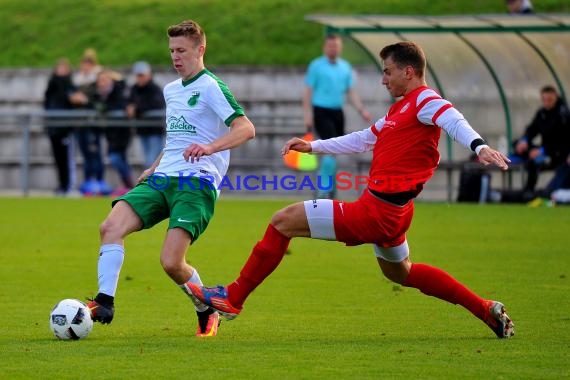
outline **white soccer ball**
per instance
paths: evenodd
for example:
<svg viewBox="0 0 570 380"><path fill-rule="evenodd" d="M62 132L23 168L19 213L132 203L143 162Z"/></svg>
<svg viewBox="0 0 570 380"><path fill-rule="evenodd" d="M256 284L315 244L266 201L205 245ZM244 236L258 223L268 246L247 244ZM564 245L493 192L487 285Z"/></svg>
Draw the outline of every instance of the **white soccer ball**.
<svg viewBox="0 0 570 380"><path fill-rule="evenodd" d="M50 328L56 337L63 340L77 340L87 337L93 327L93 323L89 309L84 303L76 299L64 299L56 304L52 310L50 316Z"/></svg>

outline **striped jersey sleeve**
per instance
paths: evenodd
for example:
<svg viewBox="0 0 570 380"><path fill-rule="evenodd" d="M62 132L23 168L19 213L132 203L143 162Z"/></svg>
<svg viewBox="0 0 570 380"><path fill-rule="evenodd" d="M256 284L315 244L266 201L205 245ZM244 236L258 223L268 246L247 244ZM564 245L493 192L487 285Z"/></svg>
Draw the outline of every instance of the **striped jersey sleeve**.
<svg viewBox="0 0 570 380"><path fill-rule="evenodd" d="M311 142L312 152L317 153L338 154L359 153L369 151L373 149L377 139L377 135L373 132L374 128L374 125L361 131L357 131L341 136L324 140L318 140Z"/></svg>
<svg viewBox="0 0 570 380"><path fill-rule="evenodd" d="M440 127L446 131L452 139L458 142L469 149L471 144L475 139L481 139L481 137L471 126L465 118L451 103L440 96L432 89L426 89L419 94L417 98L417 108L418 110L417 117L420 122L426 125L435 125Z"/></svg>

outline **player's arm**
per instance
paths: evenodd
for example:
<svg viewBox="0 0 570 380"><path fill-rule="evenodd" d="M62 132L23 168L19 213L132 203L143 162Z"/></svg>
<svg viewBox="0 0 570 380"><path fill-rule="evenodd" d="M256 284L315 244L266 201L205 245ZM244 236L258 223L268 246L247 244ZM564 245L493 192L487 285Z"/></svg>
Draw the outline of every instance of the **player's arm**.
<svg viewBox="0 0 570 380"><path fill-rule="evenodd" d="M488 146L486 142L482 138L470 125L465 119L462 114L458 112L455 108L450 108L442 113L441 117L435 121L456 141L457 141L477 154L480 162L486 165L494 164L503 170L507 170L510 161L506 155Z"/></svg>
<svg viewBox="0 0 570 380"><path fill-rule="evenodd" d="M487 145L480 135L474 130L461 113L456 109L446 100L434 96L433 99L426 98L423 106L418 113L418 119L423 123L429 125L437 125L446 131L450 137L464 146L470 149L478 155L480 162L486 165L493 164L504 170L508 170L508 157Z"/></svg>
<svg viewBox="0 0 570 380"><path fill-rule="evenodd" d="M230 132L209 144L213 149L213 153L234 148L255 137L255 129L253 124L245 115L234 118L230 125Z"/></svg>
<svg viewBox="0 0 570 380"><path fill-rule="evenodd" d="M255 137L255 130L251 121L244 115L235 118L230 125L230 132L208 144L192 144L184 150L183 156L186 161L190 160L193 163L195 159L198 161L200 157L209 155L221 151L234 148Z"/></svg>
<svg viewBox="0 0 570 380"><path fill-rule="evenodd" d="M316 153L333 154L340 154L359 153L369 151L373 149L377 138L372 129L375 126L372 126L363 130L350 133L346 135L324 140L316 140L311 143L312 152Z"/></svg>
<svg viewBox="0 0 570 380"><path fill-rule="evenodd" d="M324 140L318 140L311 142L298 138L294 138L287 141L283 148L281 153L284 155L293 150L306 153L311 152L316 153L337 154L358 153L372 150L376 142L377 137L371 129L377 127L374 125L366 129L338 137Z"/></svg>

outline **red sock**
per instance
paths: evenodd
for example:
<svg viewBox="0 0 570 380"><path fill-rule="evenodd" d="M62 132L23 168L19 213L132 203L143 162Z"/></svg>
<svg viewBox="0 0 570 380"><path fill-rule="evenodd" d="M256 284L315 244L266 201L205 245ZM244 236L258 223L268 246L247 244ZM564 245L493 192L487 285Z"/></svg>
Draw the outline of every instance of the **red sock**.
<svg viewBox="0 0 570 380"><path fill-rule="evenodd" d="M404 286L416 288L426 295L433 296L451 303L463 306L473 314L480 319L484 319L485 309L483 304L484 300L455 279L449 274L441 269L424 264L412 264L410 272L403 284Z"/></svg>
<svg viewBox="0 0 570 380"><path fill-rule="evenodd" d="M290 239L277 230L271 223L268 227L262 240L255 245L237 280L228 285L228 295L229 301L234 307L241 308L248 295L267 277L275 270L281 261L289 244Z"/></svg>

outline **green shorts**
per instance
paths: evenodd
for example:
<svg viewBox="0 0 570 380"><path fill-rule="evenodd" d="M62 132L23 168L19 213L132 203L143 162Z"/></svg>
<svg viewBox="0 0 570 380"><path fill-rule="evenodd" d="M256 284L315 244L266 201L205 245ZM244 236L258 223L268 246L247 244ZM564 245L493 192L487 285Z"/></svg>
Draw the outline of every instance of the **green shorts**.
<svg viewBox="0 0 570 380"><path fill-rule="evenodd" d="M217 193L211 184L197 178L185 178L182 182L176 177L165 177L159 187L155 182L153 187L146 180L140 183L126 194L113 200L112 207L120 200L127 202L142 221L143 229L147 229L169 217L168 229L181 228L189 232L192 243L204 232L214 212L214 206L217 199Z"/></svg>

